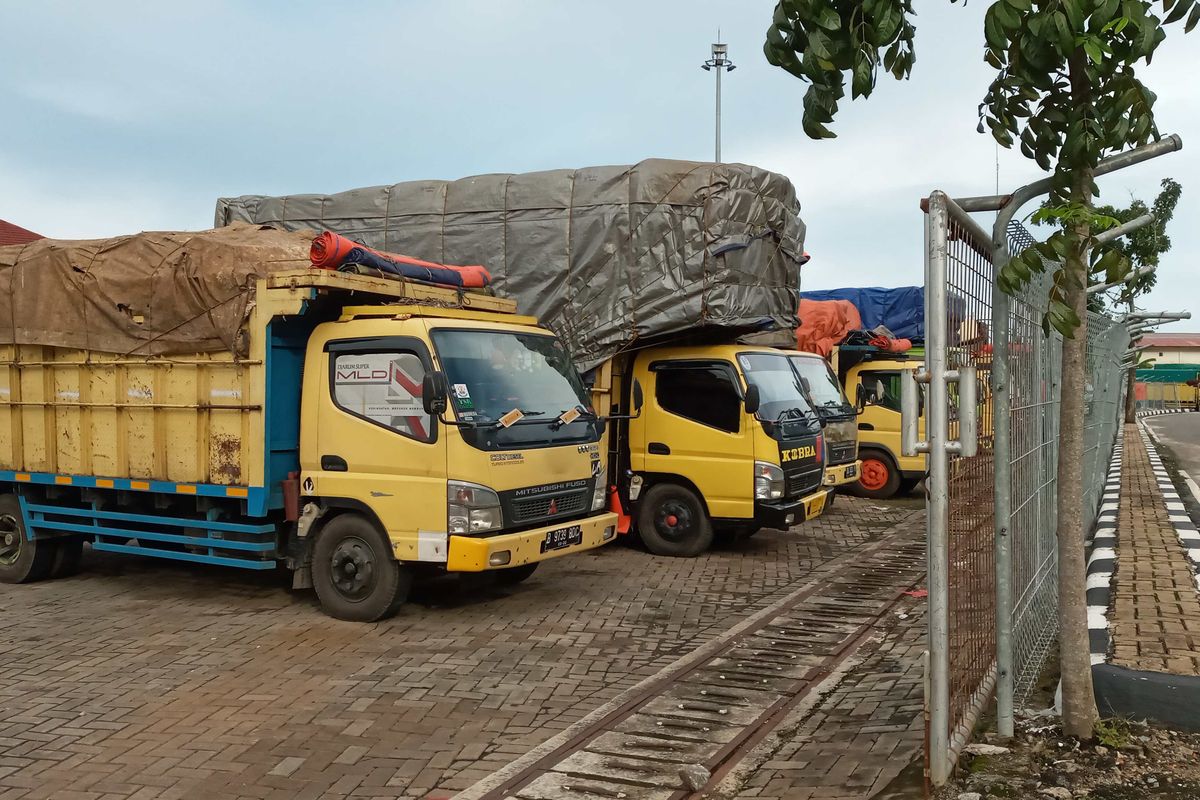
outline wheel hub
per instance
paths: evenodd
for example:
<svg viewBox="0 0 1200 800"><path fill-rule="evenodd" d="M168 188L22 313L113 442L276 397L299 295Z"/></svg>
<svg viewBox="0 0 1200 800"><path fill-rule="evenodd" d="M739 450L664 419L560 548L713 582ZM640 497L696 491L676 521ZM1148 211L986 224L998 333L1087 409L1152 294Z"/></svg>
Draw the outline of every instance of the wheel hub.
<svg viewBox="0 0 1200 800"><path fill-rule="evenodd" d="M0 516L0 565L10 565L16 562L21 552L22 535L19 523L13 515L7 515Z"/></svg>
<svg viewBox="0 0 1200 800"><path fill-rule="evenodd" d="M659 509L655 519L656 527L661 535L668 539L675 540L685 538L691 534L693 526L693 516L690 509L684 504L676 501L668 501Z"/></svg>
<svg viewBox="0 0 1200 800"><path fill-rule="evenodd" d="M350 600L359 600L370 594L375 582L374 553L366 542L356 537L349 537L338 544L331 556L331 573L335 587L342 596Z"/></svg>

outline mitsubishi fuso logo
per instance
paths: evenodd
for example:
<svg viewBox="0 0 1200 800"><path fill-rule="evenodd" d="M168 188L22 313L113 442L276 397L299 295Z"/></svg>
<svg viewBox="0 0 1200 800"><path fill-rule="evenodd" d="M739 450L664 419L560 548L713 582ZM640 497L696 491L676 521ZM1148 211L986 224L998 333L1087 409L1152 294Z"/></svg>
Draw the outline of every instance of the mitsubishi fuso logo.
<svg viewBox="0 0 1200 800"><path fill-rule="evenodd" d="M558 513L558 508L556 499L552 499L548 507L547 512L548 515L553 515Z"/></svg>

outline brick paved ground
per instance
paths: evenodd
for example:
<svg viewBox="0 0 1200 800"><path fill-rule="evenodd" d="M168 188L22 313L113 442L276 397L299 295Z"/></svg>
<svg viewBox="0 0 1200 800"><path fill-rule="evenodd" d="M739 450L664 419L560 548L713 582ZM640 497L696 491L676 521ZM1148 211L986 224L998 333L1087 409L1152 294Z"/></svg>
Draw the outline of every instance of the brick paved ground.
<svg viewBox="0 0 1200 800"><path fill-rule="evenodd" d="M1133 669L1200 676L1200 596L1197 592L1192 571L1167 512L1163 496L1155 480L1141 434L1136 425L1126 425L1124 439L1125 447L1118 528L1117 568L1113 580L1114 607L1111 616L1111 631L1114 642L1112 664Z"/></svg>
<svg viewBox="0 0 1200 800"><path fill-rule="evenodd" d="M420 587L400 617L374 625L345 624L320 615L309 595L289 595L273 577L88 553L85 575L56 583L0 587L0 799L219 798L445 797L507 763L675 659L783 595L817 565L868 542L912 511L843 497L830 514L789 534L771 531L698 559L660 559L622 546L548 563L522 588L464 593L452 578Z"/></svg>
<svg viewBox="0 0 1200 800"><path fill-rule="evenodd" d="M812 709L804 712L778 738L783 744L768 744L759 755L765 759L734 792L723 786L726 795L741 800L865 800L876 795L912 763L921 758L924 740L922 651L925 647L925 600L906 601L877 639L862 650L837 686Z"/></svg>

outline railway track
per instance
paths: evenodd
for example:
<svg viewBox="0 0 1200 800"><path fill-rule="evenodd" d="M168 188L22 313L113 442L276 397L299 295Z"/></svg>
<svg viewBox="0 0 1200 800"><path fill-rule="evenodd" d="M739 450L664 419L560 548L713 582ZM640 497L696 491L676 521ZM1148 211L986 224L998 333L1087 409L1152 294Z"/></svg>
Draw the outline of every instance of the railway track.
<svg viewBox="0 0 1200 800"><path fill-rule="evenodd" d="M868 640L889 625L894 607L925 577L924 525L911 518L873 542L832 560L799 589L733 629L733 634L704 647L634 688L502 772L456 796L462 800L678 800L697 797L716 786L724 775Z"/></svg>

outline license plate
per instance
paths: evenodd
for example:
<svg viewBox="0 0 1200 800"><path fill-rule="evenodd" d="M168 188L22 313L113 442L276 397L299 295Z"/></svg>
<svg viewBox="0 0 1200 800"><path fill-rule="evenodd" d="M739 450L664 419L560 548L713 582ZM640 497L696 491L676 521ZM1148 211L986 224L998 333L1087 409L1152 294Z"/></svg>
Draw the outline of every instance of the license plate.
<svg viewBox="0 0 1200 800"><path fill-rule="evenodd" d="M823 512L825 506L827 494L822 493L807 504L806 517L811 518L818 516Z"/></svg>
<svg viewBox="0 0 1200 800"><path fill-rule="evenodd" d="M541 544L541 553L581 544L582 540L582 530L580 526L575 525L549 531Z"/></svg>

